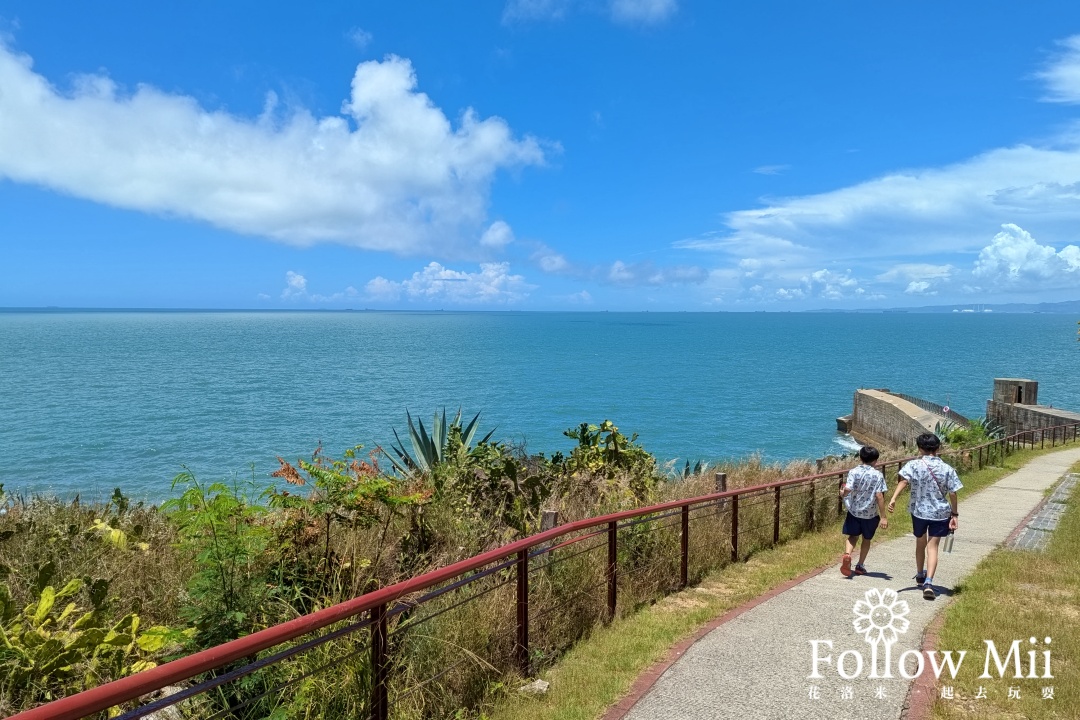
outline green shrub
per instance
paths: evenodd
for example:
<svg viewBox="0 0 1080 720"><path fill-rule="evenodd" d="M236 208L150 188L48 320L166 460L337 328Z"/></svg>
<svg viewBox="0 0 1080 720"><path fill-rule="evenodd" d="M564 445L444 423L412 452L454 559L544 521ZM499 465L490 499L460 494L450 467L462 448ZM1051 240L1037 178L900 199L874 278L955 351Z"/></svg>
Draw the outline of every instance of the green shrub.
<svg viewBox="0 0 1080 720"><path fill-rule="evenodd" d="M157 666L154 659L160 655L181 636L163 625L140 631L140 616L130 612L114 623L107 622L108 582L100 579L88 585L88 594L93 609L82 612L76 599L87 584L81 579L72 579L58 591L51 585L44 585L37 600L18 612L7 584L0 584L0 676L5 697L17 696L26 704L50 700ZM39 575L40 581L48 582L52 574L47 566Z"/></svg>
<svg viewBox="0 0 1080 720"><path fill-rule="evenodd" d="M187 583L187 603L179 614L194 630L192 638L198 648L208 647L234 639L265 625L268 605L275 591L266 581L272 533L262 521L267 509L256 502L254 478L248 483L234 482L231 486L221 482L204 485L190 472L185 470L173 479L173 488L184 488L180 496L163 503L163 509L177 526L181 547L195 557L195 571Z"/></svg>

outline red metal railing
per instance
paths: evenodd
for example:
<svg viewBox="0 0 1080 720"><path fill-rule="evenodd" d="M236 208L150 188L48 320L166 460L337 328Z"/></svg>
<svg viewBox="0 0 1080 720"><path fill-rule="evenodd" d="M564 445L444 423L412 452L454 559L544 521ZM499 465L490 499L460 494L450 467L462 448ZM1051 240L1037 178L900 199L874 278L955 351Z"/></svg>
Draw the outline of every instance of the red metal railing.
<svg viewBox="0 0 1080 720"><path fill-rule="evenodd" d="M815 527L842 514L842 502L820 502L829 495L818 495L819 485L843 484L846 469L664 503L568 523L348 601L98 687L16 714L11 720L78 720L167 688L176 690L166 697L142 704L118 716L123 720L133 720L212 691L361 630L369 629L368 644L306 673L301 680L369 650L371 677L367 706L372 719L386 720L390 713L391 639L403 626L390 630L390 620L403 617L437 598L445 599L486 578L492 586L449 606L454 609L510 582L516 583L516 622L513 657L522 675L531 673L529 576L566 560L607 546L602 585L606 585L606 620L616 616L619 596L619 531L638 528L639 533L678 528L680 561L677 589L689 584L691 523L706 519L728 525L731 563L741 560L756 547L780 543L782 536L782 501L802 498L793 519L795 531ZM1077 441L1078 423L1023 432L949 455L960 468L981 468L1021 447L1045 447L1048 433L1051 446ZM208 717L238 717L255 701L286 689L291 680L277 685L253 699L238 696ZM259 658L258 654L343 622L349 624ZM880 464L884 473L897 472L908 458ZM713 540L705 545L714 550L716 563L729 550ZM412 622L409 628L447 611L443 609ZM745 520L765 520L754 527L740 523L740 512ZM449 667L403 695L438 679ZM557 559L554 554L572 551L570 555ZM544 564L531 562L546 555Z"/></svg>

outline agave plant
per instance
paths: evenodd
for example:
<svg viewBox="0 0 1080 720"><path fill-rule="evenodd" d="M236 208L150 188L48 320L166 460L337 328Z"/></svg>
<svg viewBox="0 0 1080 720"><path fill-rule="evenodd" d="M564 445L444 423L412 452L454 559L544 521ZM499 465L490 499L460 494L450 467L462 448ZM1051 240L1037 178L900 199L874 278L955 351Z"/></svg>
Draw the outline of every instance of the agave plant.
<svg viewBox="0 0 1080 720"><path fill-rule="evenodd" d="M394 454L385 453L397 471L403 474L431 472L435 467L452 459L460 459L469 453L477 428L480 412L466 426L462 426L462 414L460 408L452 421L448 422L445 407L441 414L436 410L433 420L431 433L429 434L422 421L417 419L415 425L410 413L406 411L412 454L407 450L395 428L393 432L398 444L390 444ZM486 443L494 432L494 428L477 443Z"/></svg>
<svg viewBox="0 0 1080 720"><path fill-rule="evenodd" d="M999 438L1004 437L1004 428L994 420L985 417L971 420L965 425L958 424L947 420L938 422L935 427L934 432L943 442L958 447L964 447Z"/></svg>

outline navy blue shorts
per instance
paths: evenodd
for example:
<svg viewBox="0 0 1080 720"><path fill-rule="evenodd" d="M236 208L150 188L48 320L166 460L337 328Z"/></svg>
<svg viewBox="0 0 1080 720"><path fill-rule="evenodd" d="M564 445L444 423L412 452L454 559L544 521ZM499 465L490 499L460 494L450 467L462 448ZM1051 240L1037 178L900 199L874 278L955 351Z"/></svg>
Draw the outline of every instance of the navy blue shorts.
<svg viewBox="0 0 1080 720"><path fill-rule="evenodd" d="M842 530L843 534L850 537L860 535L865 539L870 540L875 534L880 522L880 517L876 516L870 519L865 519L856 517L849 511L846 516Z"/></svg>
<svg viewBox="0 0 1080 720"><path fill-rule="evenodd" d="M946 537L949 533L949 526L950 520L928 520L912 515L913 533L915 537L921 537L929 532L929 537Z"/></svg>

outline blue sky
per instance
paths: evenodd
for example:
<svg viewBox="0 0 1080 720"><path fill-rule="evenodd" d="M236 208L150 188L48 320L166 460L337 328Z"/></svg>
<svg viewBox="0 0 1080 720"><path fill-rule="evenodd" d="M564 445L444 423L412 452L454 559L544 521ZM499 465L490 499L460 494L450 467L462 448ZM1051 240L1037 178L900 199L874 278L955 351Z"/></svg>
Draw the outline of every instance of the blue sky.
<svg viewBox="0 0 1080 720"><path fill-rule="evenodd" d="M1076 299L1080 273L1080 4L1058 0L1037 3L713 2L686 0L489 0L461 3L49 2L4 1L0 15L0 306L275 308L690 310L796 310Z"/></svg>

